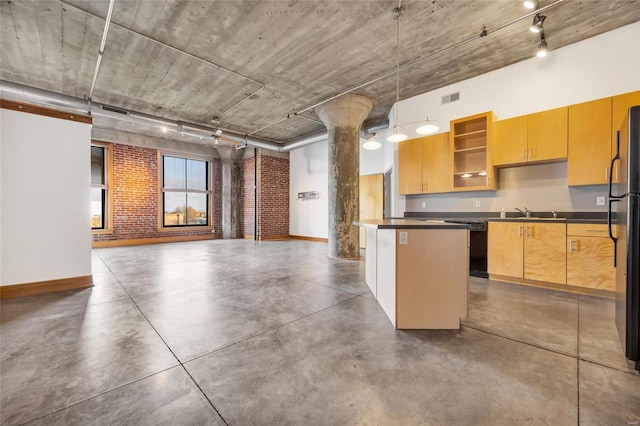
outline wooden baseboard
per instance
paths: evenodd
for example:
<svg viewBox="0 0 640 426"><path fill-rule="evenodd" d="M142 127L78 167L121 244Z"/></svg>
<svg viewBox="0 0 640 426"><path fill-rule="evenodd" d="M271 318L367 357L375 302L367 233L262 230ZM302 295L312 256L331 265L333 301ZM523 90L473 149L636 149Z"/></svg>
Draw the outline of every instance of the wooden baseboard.
<svg viewBox="0 0 640 426"><path fill-rule="evenodd" d="M243 239L248 239L252 240L254 239L254 235L251 235L243 234Z"/></svg>
<svg viewBox="0 0 640 426"><path fill-rule="evenodd" d="M305 236L293 235L289 235L289 238L294 239L309 241L322 242L328 242L328 238L311 237Z"/></svg>
<svg viewBox="0 0 640 426"><path fill-rule="evenodd" d="M92 241L92 248L118 247L121 246L129 246L153 244L179 242L196 241L217 239L213 234L206 234L204 235L172 236L151 238L133 239L111 240Z"/></svg>
<svg viewBox="0 0 640 426"><path fill-rule="evenodd" d="M93 286L92 274L87 276L83 276L44 281L28 283L0 286L0 299L5 299L28 296L38 295L48 293L88 288Z"/></svg>
<svg viewBox="0 0 640 426"><path fill-rule="evenodd" d="M571 293L588 295L612 299L615 299L615 292L604 290L593 289L589 288L545 282L528 280L519 278L497 275L492 274L489 278L492 280L534 287L556 290Z"/></svg>
<svg viewBox="0 0 640 426"><path fill-rule="evenodd" d="M288 235L278 235L274 236L262 236L258 239L262 241L271 240L283 240L288 239L291 237Z"/></svg>

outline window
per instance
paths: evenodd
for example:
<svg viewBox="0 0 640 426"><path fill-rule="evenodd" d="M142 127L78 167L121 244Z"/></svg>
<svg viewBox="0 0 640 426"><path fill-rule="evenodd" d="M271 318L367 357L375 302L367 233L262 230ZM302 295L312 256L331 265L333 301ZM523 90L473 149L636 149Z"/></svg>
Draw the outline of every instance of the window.
<svg viewBox="0 0 640 426"><path fill-rule="evenodd" d="M162 227L200 226L210 226L210 198L211 194L209 182L209 162L202 160L183 158L167 155L162 155Z"/></svg>
<svg viewBox="0 0 640 426"><path fill-rule="evenodd" d="M109 181L108 176L110 152L108 144L92 144L91 149L91 226L92 230L107 230L109 222L108 218L109 208Z"/></svg>

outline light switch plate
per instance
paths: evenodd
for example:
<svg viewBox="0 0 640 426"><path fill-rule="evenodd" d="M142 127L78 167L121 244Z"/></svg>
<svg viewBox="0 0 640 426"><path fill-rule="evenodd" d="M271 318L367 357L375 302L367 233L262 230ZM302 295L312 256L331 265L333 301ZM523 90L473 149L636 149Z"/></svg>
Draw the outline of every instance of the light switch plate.
<svg viewBox="0 0 640 426"><path fill-rule="evenodd" d="M421 204L421 208L426 208L426 203L427 205L426 201L422 201Z"/></svg>
<svg viewBox="0 0 640 426"><path fill-rule="evenodd" d="M601 196L599 196L596 198L597 206L604 206L605 204L605 197Z"/></svg>
<svg viewBox="0 0 640 426"><path fill-rule="evenodd" d="M402 245L407 245L408 243L408 232L400 232L399 235L399 244Z"/></svg>

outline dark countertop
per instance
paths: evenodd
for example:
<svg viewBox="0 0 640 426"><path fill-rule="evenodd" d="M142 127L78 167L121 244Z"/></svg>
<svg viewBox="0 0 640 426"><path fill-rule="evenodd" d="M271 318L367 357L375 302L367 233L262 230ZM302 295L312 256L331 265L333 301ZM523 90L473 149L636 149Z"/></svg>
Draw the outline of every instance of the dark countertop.
<svg viewBox="0 0 640 426"><path fill-rule="evenodd" d="M532 212L532 218L526 218L521 216L516 212L506 212L506 218L500 218L500 212L405 212L404 216L408 219L427 220L437 220L470 222L507 221L512 221L557 223L607 224L607 212L557 212L558 218L553 220L551 212Z"/></svg>
<svg viewBox="0 0 640 426"><path fill-rule="evenodd" d="M368 228L385 229L456 229L465 230L469 229L469 225L461 224L447 223L440 221L405 219L381 219L377 220L363 220L354 222L355 225Z"/></svg>

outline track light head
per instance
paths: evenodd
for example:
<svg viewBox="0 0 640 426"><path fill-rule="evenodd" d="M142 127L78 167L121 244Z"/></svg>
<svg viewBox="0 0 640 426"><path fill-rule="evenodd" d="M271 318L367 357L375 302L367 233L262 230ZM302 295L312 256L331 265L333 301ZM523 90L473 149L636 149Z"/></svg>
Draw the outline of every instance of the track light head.
<svg viewBox="0 0 640 426"><path fill-rule="evenodd" d="M543 38L542 37L541 42L538 47L538 52L537 50L536 56L541 58L546 56L548 53L548 48L546 40Z"/></svg>
<svg viewBox="0 0 640 426"><path fill-rule="evenodd" d="M546 18L546 16L544 15L536 14L530 27L530 31L531 31L535 33L539 33L544 30L543 29L543 23Z"/></svg>
<svg viewBox="0 0 640 426"><path fill-rule="evenodd" d="M538 1L536 0L526 0L523 2L523 6L527 9L531 10L536 9L538 5Z"/></svg>

